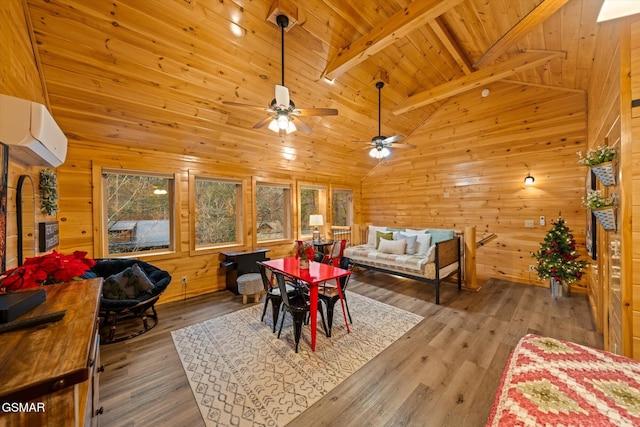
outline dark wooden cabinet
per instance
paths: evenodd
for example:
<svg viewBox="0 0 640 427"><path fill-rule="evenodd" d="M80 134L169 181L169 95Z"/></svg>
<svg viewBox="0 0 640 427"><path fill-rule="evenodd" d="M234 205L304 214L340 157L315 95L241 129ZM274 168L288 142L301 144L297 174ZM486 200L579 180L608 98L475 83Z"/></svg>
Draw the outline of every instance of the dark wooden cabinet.
<svg viewBox="0 0 640 427"><path fill-rule="evenodd" d="M238 294L237 278L243 274L259 272L256 261L263 261L267 260L266 253L271 249L259 248L252 251L236 252L224 252L220 253L226 258L220 263L220 267L224 269L226 273L226 289Z"/></svg>
<svg viewBox="0 0 640 427"><path fill-rule="evenodd" d="M102 279L98 278L46 286L47 298L45 302L20 318L27 318L63 310L68 310L60 321L0 334L0 405L14 405L0 408L0 426L74 426L95 424L97 419L98 376L100 371L98 325L98 313ZM22 404L25 411L16 411L18 404Z"/></svg>

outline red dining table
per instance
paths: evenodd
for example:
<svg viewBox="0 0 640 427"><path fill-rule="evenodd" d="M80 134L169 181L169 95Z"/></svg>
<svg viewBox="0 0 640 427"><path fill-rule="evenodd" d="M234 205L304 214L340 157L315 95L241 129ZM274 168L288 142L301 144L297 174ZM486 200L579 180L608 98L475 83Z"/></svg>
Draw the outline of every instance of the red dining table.
<svg viewBox="0 0 640 427"><path fill-rule="evenodd" d="M265 261L261 261L265 266L273 271L282 273L292 278L299 280L308 284L310 297L310 310L311 342L312 351L315 351L316 341L317 314L318 304L318 288L321 283L332 280L335 280L340 299L347 332L350 333L350 329L347 320L343 296L339 281L340 278L350 275L351 271L339 268L334 266L313 261L309 261L309 269L301 269L299 265L299 259L295 257L279 259Z"/></svg>

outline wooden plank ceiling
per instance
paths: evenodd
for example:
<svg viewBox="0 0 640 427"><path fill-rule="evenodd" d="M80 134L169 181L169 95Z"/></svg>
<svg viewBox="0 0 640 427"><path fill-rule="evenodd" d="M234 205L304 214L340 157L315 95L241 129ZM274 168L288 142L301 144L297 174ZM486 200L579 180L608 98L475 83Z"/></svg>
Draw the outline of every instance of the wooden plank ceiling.
<svg viewBox="0 0 640 427"><path fill-rule="evenodd" d="M26 0L51 108L57 121L72 140L112 144L231 162L241 157L243 161L289 169L294 172L322 174L327 167L353 177L364 177L378 162L368 156L365 142L378 134L378 94L374 84L381 79L387 81L382 93L382 134L410 136L403 141L422 147L429 142L410 137L450 98L499 80L571 91L587 90L597 27L595 21L601 0L374 0L362 1L326 0L110 0ZM285 83L297 108L327 107L339 109L339 116L302 118L314 131L308 136L299 131L282 137L265 128L252 130L253 125L268 115L263 110L224 105L223 100L267 107L274 95L274 86L281 82L281 29L268 20L274 9L288 12L293 23L285 34ZM283 159L293 148L296 160ZM325 80L325 75L334 79L332 85Z"/></svg>

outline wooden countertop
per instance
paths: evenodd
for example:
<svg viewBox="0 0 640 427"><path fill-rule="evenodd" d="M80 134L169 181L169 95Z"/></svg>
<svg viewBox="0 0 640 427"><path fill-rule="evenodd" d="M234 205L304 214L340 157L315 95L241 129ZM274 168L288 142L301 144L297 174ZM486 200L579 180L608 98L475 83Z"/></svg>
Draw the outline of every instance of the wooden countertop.
<svg viewBox="0 0 640 427"><path fill-rule="evenodd" d="M68 282L46 286L47 296L46 301L34 309L20 317L21 319L64 310L68 311L60 321L0 334L0 400L26 401L48 393L62 389L87 379L89 375L89 368L96 361L90 360L96 330L102 282L101 278Z"/></svg>

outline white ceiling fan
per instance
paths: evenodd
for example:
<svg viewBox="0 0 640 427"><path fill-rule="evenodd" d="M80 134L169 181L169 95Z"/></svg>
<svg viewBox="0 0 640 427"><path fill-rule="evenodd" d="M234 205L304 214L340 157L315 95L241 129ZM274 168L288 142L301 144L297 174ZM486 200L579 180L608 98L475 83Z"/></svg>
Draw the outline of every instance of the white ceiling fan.
<svg viewBox="0 0 640 427"><path fill-rule="evenodd" d="M373 137L370 141L353 141L356 142L366 142L372 147L369 153L371 157L376 158L380 160L389 156L391 152L390 152L389 148L416 148L415 145L404 143L398 143L397 141L401 140L405 136L397 135L387 137L381 134L381 90L384 86L384 82L379 81L375 84L378 91L378 135Z"/></svg>
<svg viewBox="0 0 640 427"><path fill-rule="evenodd" d="M275 97L270 103L268 108L252 105L228 101L223 101L223 104L243 107L258 108L265 111L271 115L255 124L253 128L261 128L267 125L269 129L275 132L288 134L300 129L303 133L308 134L312 132L311 128L298 117L303 116L330 116L338 114L338 110L330 108L297 108L290 98L289 91L284 82L285 65L284 64L284 39L285 29L289 24L289 20L287 16L281 14L276 17L276 21L281 30L281 52L282 74L282 85L275 85Z"/></svg>

